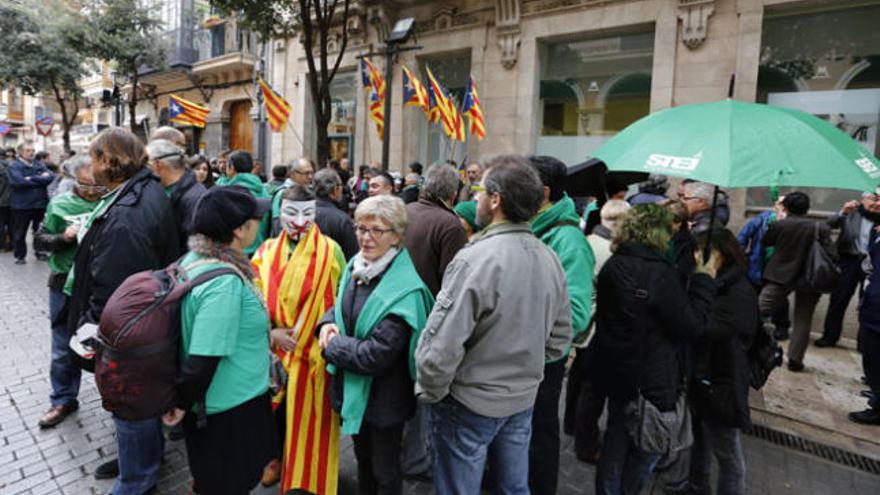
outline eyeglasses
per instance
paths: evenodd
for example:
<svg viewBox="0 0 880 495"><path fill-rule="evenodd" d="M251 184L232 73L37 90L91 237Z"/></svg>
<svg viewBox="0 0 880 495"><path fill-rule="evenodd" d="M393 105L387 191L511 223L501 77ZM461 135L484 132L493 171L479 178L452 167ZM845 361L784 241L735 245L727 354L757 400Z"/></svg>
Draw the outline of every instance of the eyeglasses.
<svg viewBox="0 0 880 495"><path fill-rule="evenodd" d="M305 172L297 170L294 170L294 173L297 174L307 176L314 176L315 174L315 172L313 171L309 171Z"/></svg>
<svg viewBox="0 0 880 495"><path fill-rule="evenodd" d="M381 237L385 234L392 231L394 229L383 229L376 227L369 228L361 225L356 225L355 228L357 234L361 236L365 236L369 234L370 238L377 239Z"/></svg>

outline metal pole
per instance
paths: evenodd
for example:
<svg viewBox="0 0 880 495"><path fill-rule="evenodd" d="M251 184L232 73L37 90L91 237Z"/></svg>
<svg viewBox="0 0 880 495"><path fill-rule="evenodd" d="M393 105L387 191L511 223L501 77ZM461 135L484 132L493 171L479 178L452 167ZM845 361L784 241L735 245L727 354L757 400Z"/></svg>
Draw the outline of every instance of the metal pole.
<svg viewBox="0 0 880 495"><path fill-rule="evenodd" d="M707 263L709 260L711 252L711 246L712 236L716 218L718 198L719 194L719 188L716 184L714 188L712 205L710 217L709 228L707 235L706 245L704 247L703 263Z"/></svg>
<svg viewBox="0 0 880 495"><path fill-rule="evenodd" d="M257 159L266 167L266 123L262 92L259 88L254 76L254 91L257 97L258 115ZM259 65L258 74L265 80L266 57L265 59L267 42L261 42Z"/></svg>
<svg viewBox="0 0 880 495"><path fill-rule="evenodd" d="M394 60L397 49L397 44L389 44L386 46L385 89L384 116L383 127L382 152L382 167L383 171L387 171L389 166L389 157L390 149L389 142L390 138L391 104L393 69Z"/></svg>

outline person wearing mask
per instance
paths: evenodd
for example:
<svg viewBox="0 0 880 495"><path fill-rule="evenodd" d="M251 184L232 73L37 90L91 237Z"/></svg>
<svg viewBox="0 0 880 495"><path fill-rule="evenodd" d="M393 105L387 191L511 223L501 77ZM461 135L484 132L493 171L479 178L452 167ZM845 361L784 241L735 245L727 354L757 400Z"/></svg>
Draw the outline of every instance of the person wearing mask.
<svg viewBox="0 0 880 495"><path fill-rule="evenodd" d="M26 236L29 226L36 232L43 218L48 201L47 187L54 180L54 175L41 163L34 159L34 144L29 141L23 141L16 148L18 158L7 167L8 182L11 189L10 196L10 208L15 264L21 265L26 263L25 259L27 254ZM49 256L34 248L37 260L46 261Z"/></svg>
<svg viewBox="0 0 880 495"><path fill-rule="evenodd" d="M774 204L772 209L765 211L749 220L736 237L747 256L749 265L748 272L748 278L759 293L763 285L763 271L769 255L763 244L763 238L771 223L784 218L782 203L784 196L780 196ZM771 321L775 327L774 334L775 338L780 341L788 339L791 325L788 300L787 299L774 311Z"/></svg>
<svg viewBox="0 0 880 495"><path fill-rule="evenodd" d="M756 293L746 274L748 267L746 258L733 234L724 228L696 235L696 241L698 246L711 246L712 255L718 259L720 265L715 278L716 298L711 320L706 332L694 345L694 378L688 392L694 413L694 442L690 454L689 493L712 493L710 486L713 458L718 465L716 493L720 495L745 495L745 464L739 430L751 426L748 399L750 378L748 351L754 339L759 320Z"/></svg>
<svg viewBox="0 0 880 495"><path fill-rule="evenodd" d="M880 198L875 192L864 192L860 202L852 201L845 203L840 212L828 220L828 226L833 229L840 229L836 244L839 258L838 265L841 273L836 286L831 293L822 336L814 342L817 347L834 347L840 338L844 316L850 301L857 288L863 284L866 272L870 271L871 262L868 258L869 237L873 228L880 220Z"/></svg>
<svg viewBox="0 0 880 495"><path fill-rule="evenodd" d="M253 196L257 199L269 198L264 186L259 177L251 173L253 169L253 160L251 154L245 151L233 151L228 157L227 170L227 175L228 179L222 184L218 183L218 185L239 185L249 190ZM245 253L249 256L253 254L266 237L270 230L270 217L268 213L263 221L253 244L245 249Z"/></svg>
<svg viewBox="0 0 880 495"><path fill-rule="evenodd" d="M591 372L595 365L596 358L593 345L588 341L578 348L570 369L566 392L566 402L564 418L564 432L575 437L574 449L577 459L594 464L598 460L600 448L600 437L599 420L604 410L606 398L597 386L597 381ZM612 254L611 241L614 232L631 206L625 200L608 200L600 210L601 222L587 238L595 258L592 275L593 285L591 308L591 318L595 317L595 308L596 294L595 285L599 272Z"/></svg>
<svg viewBox="0 0 880 495"><path fill-rule="evenodd" d="M39 428L51 428L62 422L65 418L78 409L77 399L80 385L81 369L71 360L69 348L70 334L65 316L65 308L69 300L63 290L69 272L72 266L77 244L77 233L105 190L96 184L91 171L91 160L86 154L69 160L63 164L76 178L76 184L72 192L58 194L50 200L44 219L35 237L35 243L41 250L52 253L48 261L50 272L48 284L49 290L49 315L52 333L51 345L50 381L52 389L50 397L50 407L39 420Z"/></svg>
<svg viewBox="0 0 880 495"><path fill-rule="evenodd" d="M359 494L402 494L402 478L399 460L404 423L415 413L413 382L415 374L412 352L434 301L428 288L420 278L403 243L407 227L406 209L399 198L383 195L366 199L356 208L355 219L360 251L348 265L340 283L335 306L327 311L318 327L319 343L333 376L330 391L333 408L341 413L342 422L341 433L352 435L357 463Z"/></svg>
<svg viewBox="0 0 880 495"><path fill-rule="evenodd" d="M483 167L478 163L475 162L468 165L465 170L465 176L466 180L461 185L458 196L458 201L461 202L474 200L475 194L470 186L479 185L482 179L483 173Z"/></svg>
<svg viewBox="0 0 880 495"><path fill-rule="evenodd" d="M254 285L255 274L244 251L257 236L261 220L270 207L268 199L255 199L249 190L240 186L215 187L203 196L193 217L193 234L190 240L191 251L180 261L187 278L192 279L215 269L230 269L232 273L223 274L193 288L182 300L180 314L181 369L177 381L177 401L175 407L161 417L168 427L183 423L188 464L193 478L193 492L207 494L246 494L257 484L266 463L278 453L269 388L269 315L260 291Z"/></svg>
<svg viewBox="0 0 880 495"><path fill-rule="evenodd" d="M206 158L202 156L198 156L192 167L197 182L201 184L207 190L214 186L214 176L211 167Z"/></svg>
<svg viewBox="0 0 880 495"><path fill-rule="evenodd" d="M282 229L280 225L280 210L281 198L283 191L295 184L299 184L306 187L314 187L315 167L312 161L305 157L301 157L292 161L288 167L288 176L284 183L276 189L272 196L271 229L271 236L276 237L281 233Z"/></svg>
<svg viewBox="0 0 880 495"><path fill-rule="evenodd" d="M869 389L861 394L868 398L868 408L864 410L851 412L847 416L850 421L861 424L880 426L880 227L875 226L870 235L868 248L871 267L859 310L859 333L858 338L864 374Z"/></svg>
<svg viewBox="0 0 880 495"><path fill-rule="evenodd" d="M530 156L529 161L539 176L543 185L543 198L540 209L530 222L531 231L557 255L565 274L571 310L572 341L585 340L592 311L593 274L595 258L591 248L579 227L580 219L576 212L574 201L565 194L564 186L567 176L567 166L557 159L547 156ZM542 380L538 390L532 418L532 435L529 450L529 486L531 494L542 495L552 495L556 493L558 480L560 443L559 430L559 405L569 348L560 359L545 362Z"/></svg>
<svg viewBox="0 0 880 495"><path fill-rule="evenodd" d="M464 202L458 202L455 207L454 210L458 217L468 239L472 239L474 235L480 232L482 228L477 222L476 215L477 209L477 205L476 201L466 201Z"/></svg>
<svg viewBox="0 0 880 495"><path fill-rule="evenodd" d="M639 494L662 455L641 450L628 431L629 413L641 397L661 411L674 411L682 400L685 388L683 345L693 342L704 334L709 323L716 290L713 282L719 262L716 254L705 263L701 255L696 261L696 272L686 284L666 254L672 233L672 213L665 207L653 204L643 204L629 210L613 237L613 254L598 275L595 348L597 361L596 370L600 388L608 396L608 421L597 469L596 492L604 495Z"/></svg>
<svg viewBox="0 0 880 495"><path fill-rule="evenodd" d="M421 199L406 206L409 227L405 239L405 244L417 271L434 296L439 292L442 280L447 267L457 253L467 242L466 234L458 218L451 208L457 192L459 177L455 168L445 164L436 164L427 170ZM418 404L416 415L407 425L404 432L404 445L402 467L407 477L430 477L431 461L429 412L425 404Z"/></svg>
<svg viewBox="0 0 880 495"><path fill-rule="evenodd" d="M130 275L147 270L155 270L167 265L179 257L178 234L170 201L157 179L146 166L147 154L139 138L125 128L115 127L103 130L90 142L89 151L95 183L107 190L78 232L79 245L74 258L73 268L65 284L65 292L70 295L68 307L68 328L72 333L86 324L97 325L105 304L118 286ZM118 457L99 466L95 472L96 479L117 478L112 491L113 495L141 495L157 484L164 443L160 417L133 422L114 417L113 422L116 428Z"/></svg>
<svg viewBox="0 0 880 495"><path fill-rule="evenodd" d="M337 206L343 199L341 178L330 168L317 171L314 181L317 211L315 217L315 222L320 228L322 233L334 240L341 247L347 261L352 258L358 251L358 245L351 219L346 213Z"/></svg>
<svg viewBox="0 0 880 495"><path fill-rule="evenodd" d="M394 195L394 178L389 173L378 170L374 170L368 184L368 193L370 197L382 195Z"/></svg>
<svg viewBox="0 0 880 495"><path fill-rule="evenodd" d="M188 249L188 242L192 218L199 200L206 192L205 187L197 181L194 172L186 166L182 149L172 142L164 139L157 139L149 143L146 147L149 167L159 179L161 185L170 199L173 209L180 247L180 253L186 253Z"/></svg>
<svg viewBox="0 0 880 495"><path fill-rule="evenodd" d="M786 195L782 203L785 218L771 224L763 238L764 248L774 248L773 253L766 265L763 274L765 284L760 293L759 302L761 316L766 325L771 324L773 314L792 292L795 292L795 300L793 329L788 350L788 370L795 372L804 371L803 359L809 345L810 331L813 314L821 293L797 287L813 245L818 240L831 258L836 258L836 249L830 238L830 228L824 223L818 224L813 220L806 217L810 207L810 197L797 190Z"/></svg>
<svg viewBox="0 0 880 495"><path fill-rule="evenodd" d="M287 378L275 395L276 421L283 443L283 456L270 462L264 470L262 485L269 486L281 479L281 494L297 488L319 493L318 486L336 486L338 459L338 417L332 410L325 392L330 382L314 331L318 321L334 303L340 277L346 266L346 260L340 247L322 231L316 221L316 199L311 190L299 184L295 184L282 193L281 216L282 234L264 242L254 255L252 262L256 275L256 284L267 301L272 326L271 337L273 350L278 356ZM307 445L329 445L328 458L318 458ZM325 478L310 476L312 466L327 465ZM322 171L336 174L330 168Z"/></svg>
<svg viewBox="0 0 880 495"><path fill-rule="evenodd" d="M399 197L403 200L406 205L418 201L420 192L419 183L421 179L420 175L414 173L410 173L405 176L404 186L399 195Z"/></svg>
<svg viewBox="0 0 880 495"><path fill-rule="evenodd" d="M667 177L663 175L650 174L648 180L638 184L638 192L626 199L631 206L636 206L640 204L655 203L659 203L667 200L666 194L669 187L669 182Z"/></svg>
<svg viewBox="0 0 880 495"><path fill-rule="evenodd" d="M432 437L434 461L433 480L437 495L479 493L488 455L494 488L502 493L529 493L529 445L532 428L532 414L546 362L555 362L565 357L572 336L572 311L563 268L553 251L532 234L528 222L538 212L544 197L542 181L525 157L499 156L488 163L481 185L477 186L478 223L487 226L477 239L461 250L447 268L435 306L416 349L417 371L416 395L431 406Z"/></svg>

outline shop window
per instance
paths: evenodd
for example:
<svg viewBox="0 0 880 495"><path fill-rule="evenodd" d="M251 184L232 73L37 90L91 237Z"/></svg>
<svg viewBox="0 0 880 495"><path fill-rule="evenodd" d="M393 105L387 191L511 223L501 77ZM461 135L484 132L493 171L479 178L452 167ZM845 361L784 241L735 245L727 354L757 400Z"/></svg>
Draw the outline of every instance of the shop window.
<svg viewBox="0 0 880 495"><path fill-rule="evenodd" d="M428 82L426 67L430 67L431 71L439 83L444 87L457 106L460 110L466 92L471 68L470 54L460 54L441 57L433 57L421 59L419 63L420 71L420 81L427 86ZM466 158L467 152L466 143L452 142L446 136L441 123L429 123L420 116L420 157L429 164L447 160L453 160L458 163Z"/></svg>
<svg viewBox="0 0 880 495"><path fill-rule="evenodd" d="M331 143L330 158L338 160L346 157L353 162L354 138L356 127L357 105L358 97L363 95L360 89L357 71L337 72L330 85L331 105L331 118L327 128ZM374 126L371 130L375 132Z"/></svg>
<svg viewBox="0 0 880 495"><path fill-rule="evenodd" d="M880 134L877 129L880 118L880 29L880 6L871 6L792 15L766 16L762 29L762 45L757 87L757 102L798 109L828 120L855 139L871 153L880 156ZM811 196L813 211L837 211L844 202L857 197L858 192L823 188L801 188ZM747 206L755 208L767 207L771 204L768 188L750 188L747 194Z"/></svg>
<svg viewBox="0 0 880 495"><path fill-rule="evenodd" d="M571 165L582 162L605 141L625 127L650 112L651 69L653 62L653 32L605 36L544 43L541 47L539 106L541 125L537 142L537 153L555 156Z"/></svg>

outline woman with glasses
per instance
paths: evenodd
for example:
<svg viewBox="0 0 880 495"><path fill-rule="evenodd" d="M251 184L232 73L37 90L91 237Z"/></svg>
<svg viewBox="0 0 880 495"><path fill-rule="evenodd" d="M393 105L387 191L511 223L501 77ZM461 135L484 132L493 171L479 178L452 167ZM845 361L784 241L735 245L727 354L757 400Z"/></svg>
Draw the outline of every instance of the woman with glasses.
<svg viewBox="0 0 880 495"><path fill-rule="evenodd" d="M334 307L327 311L318 327L319 343L333 378L330 392L332 405L342 418L341 433L353 435L355 455L358 462L359 494L402 494L402 480L399 463L403 426L415 411L413 350L433 304L433 296L419 276L403 243L408 221L403 201L393 196L376 196L364 200L355 211L356 231L360 252L352 259L342 277Z"/></svg>

